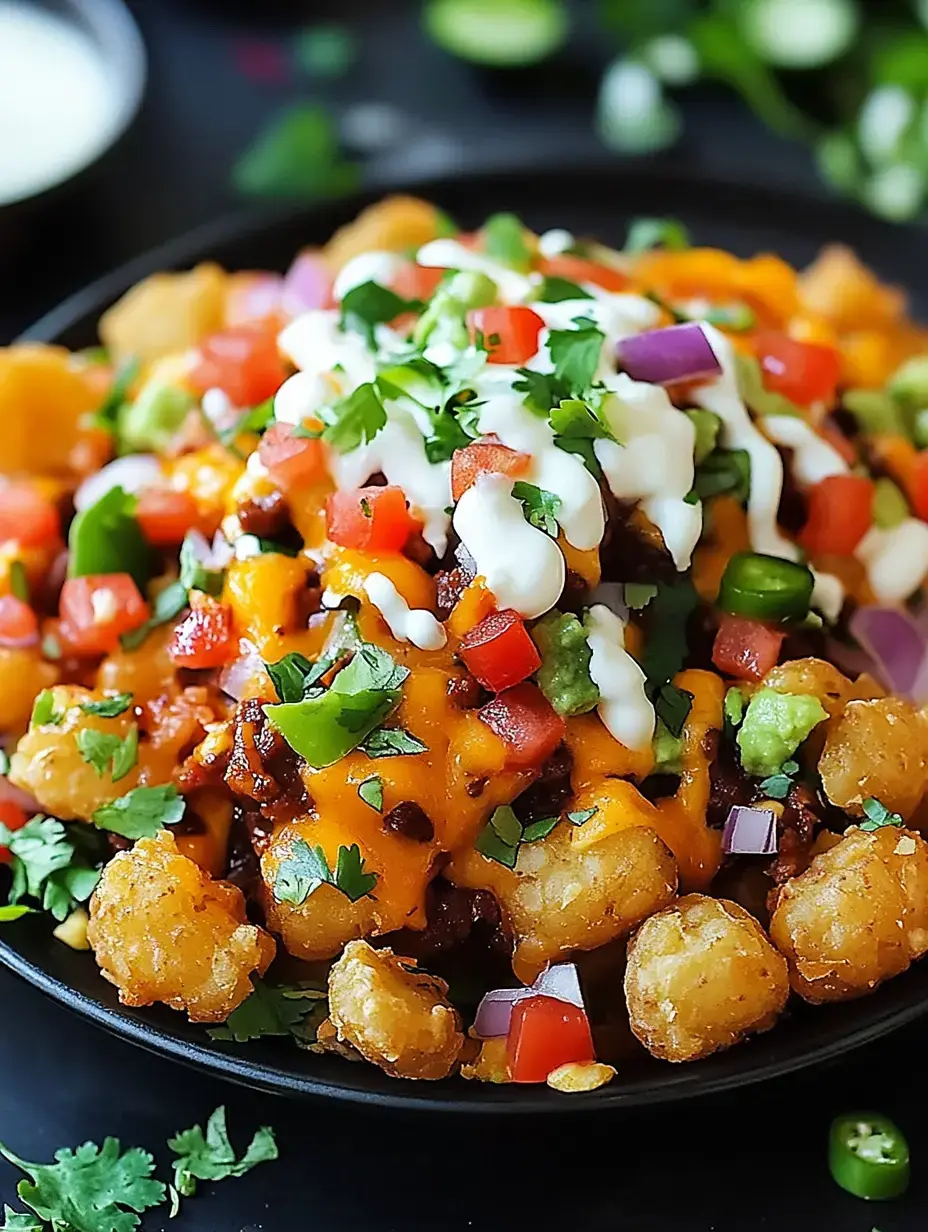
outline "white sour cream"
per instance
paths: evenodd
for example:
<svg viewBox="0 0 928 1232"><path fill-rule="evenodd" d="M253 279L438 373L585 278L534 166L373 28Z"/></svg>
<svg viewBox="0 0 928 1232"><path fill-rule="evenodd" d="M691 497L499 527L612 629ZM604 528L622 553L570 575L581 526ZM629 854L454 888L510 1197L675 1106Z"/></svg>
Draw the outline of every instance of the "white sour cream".
<svg viewBox="0 0 928 1232"><path fill-rule="evenodd" d="M928 573L928 525L918 519L908 518L890 529L871 528L857 547L855 554L867 568L869 583L879 604L889 605L900 603L913 594Z"/></svg>
<svg viewBox="0 0 928 1232"><path fill-rule="evenodd" d="M441 649L447 641L445 630L432 613L424 609L411 609L390 579L378 572L374 572L365 579L364 588L369 599L382 615L396 640L408 642L422 650L436 651Z"/></svg>
<svg viewBox="0 0 928 1232"><path fill-rule="evenodd" d="M62 20L45 7L13 0L0 0L0 205L26 198L67 178L97 155L109 141L118 109L106 63L90 39L74 23Z"/></svg>
<svg viewBox="0 0 928 1232"><path fill-rule="evenodd" d="M277 339L282 352L307 376L333 378L319 385L319 391L328 390L322 400L304 410L304 416L318 409L333 397L349 393L360 385L373 380L376 374L374 356L361 335L352 331L343 331L340 327L340 313L336 310L312 310L297 317L285 327ZM394 339L395 335L383 325L378 330L378 342L383 331ZM275 397L275 417L282 418L278 411ZM308 381L303 388L308 392L310 388ZM299 422L287 418L284 422Z"/></svg>
<svg viewBox="0 0 928 1232"><path fill-rule="evenodd" d="M624 648L625 625L611 610L603 605L593 605L584 621L591 653L590 674L601 694L597 709L600 719L613 737L627 748L637 750L650 747L655 727L654 709L645 692L645 676L639 664Z"/></svg>
<svg viewBox="0 0 928 1232"><path fill-rule="evenodd" d="M454 529L475 563L477 574L482 577L501 608L511 608L526 618L538 618L557 604L566 579L565 559L555 541L542 531L530 525L524 516L522 504L512 496L513 481L503 475L481 475L457 502L453 517Z"/></svg>
<svg viewBox="0 0 928 1232"><path fill-rule="evenodd" d="M333 296L338 303L352 290L359 286L372 281L387 288L396 275L408 262L397 252L381 251L371 251L362 253L348 261L338 273L333 286Z"/></svg>
<svg viewBox="0 0 928 1232"><path fill-rule="evenodd" d="M573 234L564 228L555 228L545 232L538 238L538 251L544 258L551 258L566 253L574 246L575 238Z"/></svg>
<svg viewBox="0 0 928 1232"><path fill-rule="evenodd" d="M539 275L531 276L522 274L483 254L465 247L454 239L435 239L419 249L416 258L418 264L424 267L478 272L488 276L497 286L503 303L520 304L529 298L541 280Z"/></svg>
<svg viewBox="0 0 928 1232"><path fill-rule="evenodd" d="M761 422L766 435L775 443L794 450L791 463L792 472L801 487L811 487L826 478L850 473L848 465L839 452L804 420L796 416L765 416Z"/></svg>
<svg viewBox="0 0 928 1232"><path fill-rule="evenodd" d="M84 480L75 493L74 504L76 511L80 512L95 504L117 486L132 495L137 495L147 488L158 484L161 479L161 466L157 456L150 454L129 454L114 460Z"/></svg>

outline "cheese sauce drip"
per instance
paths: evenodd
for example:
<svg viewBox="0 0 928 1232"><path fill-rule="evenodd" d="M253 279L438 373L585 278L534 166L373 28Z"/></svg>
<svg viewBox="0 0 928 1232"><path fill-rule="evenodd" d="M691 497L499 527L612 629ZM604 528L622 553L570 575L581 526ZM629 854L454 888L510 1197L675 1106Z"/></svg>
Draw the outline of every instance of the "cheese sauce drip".
<svg viewBox="0 0 928 1232"><path fill-rule="evenodd" d="M638 663L624 648L625 626L618 616L604 605L595 605L590 608L585 621L588 642L591 650L590 675L601 693L597 711L603 724L614 738L630 750L642 750L650 747L655 727L655 715L653 707L645 692L645 675Z"/></svg>
<svg viewBox="0 0 928 1232"><path fill-rule="evenodd" d="M411 609L392 581L380 572L373 572L364 581L365 593L384 618L392 634L397 640L408 642L422 650L436 651L443 648L447 640L444 628L431 612L424 609Z"/></svg>

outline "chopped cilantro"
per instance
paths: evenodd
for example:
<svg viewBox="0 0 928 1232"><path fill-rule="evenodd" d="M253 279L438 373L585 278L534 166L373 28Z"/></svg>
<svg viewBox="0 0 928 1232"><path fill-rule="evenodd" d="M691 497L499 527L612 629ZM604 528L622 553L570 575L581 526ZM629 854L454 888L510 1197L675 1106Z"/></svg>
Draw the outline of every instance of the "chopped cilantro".
<svg viewBox="0 0 928 1232"><path fill-rule="evenodd" d="M575 439L614 439L612 432L605 424L593 408L584 401L577 399L566 399L551 409L550 422L553 431L560 436Z"/></svg>
<svg viewBox="0 0 928 1232"><path fill-rule="evenodd" d="M662 247L676 251L684 250L690 247L690 239L686 227L679 221L667 218L644 217L633 220L630 225L624 251L633 255L642 253L657 247Z"/></svg>
<svg viewBox="0 0 928 1232"><path fill-rule="evenodd" d="M76 734L76 743L84 761L92 766L100 777L110 772L113 783L125 776L136 765L138 748L138 727L133 722L124 740L115 734L101 732L91 728L80 728Z"/></svg>
<svg viewBox="0 0 928 1232"><path fill-rule="evenodd" d="M555 276L546 276L543 280L537 298L539 302L554 303L580 299L590 299L594 298L591 294L575 283L563 278Z"/></svg>
<svg viewBox="0 0 928 1232"><path fill-rule="evenodd" d="M64 711L59 711L55 709L54 694L51 689L44 689L35 697L30 722L31 727L47 725L57 725L61 723L64 717Z"/></svg>
<svg viewBox="0 0 928 1232"><path fill-rule="evenodd" d="M227 448L233 448L237 437L243 433L251 433L262 434L274 421L274 399L270 398L263 402L242 412L233 425L218 432L218 440Z"/></svg>
<svg viewBox="0 0 928 1232"><path fill-rule="evenodd" d="M629 608L637 611L645 609L656 596L658 592L657 584L628 582L624 584L624 601Z"/></svg>
<svg viewBox="0 0 928 1232"><path fill-rule="evenodd" d="M291 1036L299 1042L313 1042L315 1035L317 1012L325 1009L326 995L324 991L309 984L269 985L257 976L252 976L253 991L228 1017L223 1025L208 1029L211 1039L241 1043L269 1036Z"/></svg>
<svg viewBox="0 0 928 1232"><path fill-rule="evenodd" d="M319 436L340 453L347 453L371 441L386 424L386 412L375 384L368 382L357 387L351 394L337 402L330 408L325 408L319 413L326 423L320 434L314 430L296 428L293 436Z"/></svg>
<svg viewBox="0 0 928 1232"><path fill-rule="evenodd" d="M744 450L731 450L716 448L697 464L692 492L695 498L703 501L723 493L728 493L741 503L746 501L750 492L751 478L750 455Z"/></svg>
<svg viewBox="0 0 928 1232"><path fill-rule="evenodd" d="M273 889L276 901L300 905L323 884L331 885L353 902L370 895L378 879L377 874L364 872L364 860L357 844L339 847L334 874L322 846L311 846L299 837L293 842L289 856L280 862Z"/></svg>
<svg viewBox="0 0 928 1232"><path fill-rule="evenodd" d="M678 688L670 683L664 683L654 695L654 706L656 715L664 724L672 736L678 739L681 735L684 725L692 707L693 695L687 691Z"/></svg>
<svg viewBox="0 0 928 1232"><path fill-rule="evenodd" d="M592 386L599 361L605 336L592 319L578 318L574 323L575 328L570 330L553 330L549 332L548 346L557 381L567 390L567 397L583 398Z"/></svg>
<svg viewBox="0 0 928 1232"><path fill-rule="evenodd" d="M281 659L274 663L265 662L264 665L273 683L279 699L283 703L293 703L301 701L306 694L308 681L313 671L313 663L298 652L290 652Z"/></svg>
<svg viewBox="0 0 928 1232"><path fill-rule="evenodd" d="M532 254L525 236L525 229L518 217L510 213L498 213L489 218L482 227L483 247L485 255L491 259L525 274L531 268Z"/></svg>
<svg viewBox="0 0 928 1232"><path fill-rule="evenodd" d="M0 823L0 844L10 851L13 878L9 899L10 904L17 904L24 896L36 900L59 921L64 920L75 906L89 898L99 879L99 873L95 836L81 823L65 827L59 820L36 816L15 832Z"/></svg>
<svg viewBox="0 0 928 1232"><path fill-rule="evenodd" d="M141 590L148 580L152 558L152 554L134 514L137 504L136 497L127 493L119 486L115 486L92 505L78 513L71 524L68 540L68 577L128 573Z"/></svg>
<svg viewBox="0 0 928 1232"><path fill-rule="evenodd" d="M107 394L97 409L88 416L88 426L100 428L111 433L115 432L120 410L128 398L129 390L138 377L141 367L141 361L135 357L130 357L121 363L115 374L113 382Z"/></svg>
<svg viewBox="0 0 928 1232"><path fill-rule="evenodd" d="M224 570L207 568L199 558L197 540L188 533L181 545L179 555L180 583L188 592L195 589L215 597L221 594L224 581Z"/></svg>
<svg viewBox="0 0 928 1232"><path fill-rule="evenodd" d="M242 1175L260 1163L278 1159L278 1153L273 1130L265 1125L258 1129L241 1159L237 1159L227 1133L225 1107L220 1105L208 1119L205 1135L199 1124L180 1132L168 1140L167 1145L176 1157L174 1161L174 1184L179 1194L188 1197L196 1193L196 1180L217 1181Z"/></svg>
<svg viewBox="0 0 928 1232"><path fill-rule="evenodd" d="M98 701L85 702L80 704L81 711L89 715L105 718L117 717L125 712L133 702L133 694L126 692L109 695Z"/></svg>
<svg viewBox="0 0 928 1232"><path fill-rule="evenodd" d="M120 644L124 650L131 651L140 647L154 629L176 618L188 605L188 590L179 579L162 589L155 598L152 607L152 615L143 625L120 636Z"/></svg>
<svg viewBox="0 0 928 1232"><path fill-rule="evenodd" d="M418 301L404 299L391 290L373 281L369 281L351 289L343 298L341 304L341 328L363 334L372 350L376 349L375 327L379 324L384 324L407 312L419 312L423 305Z"/></svg>
<svg viewBox="0 0 928 1232"><path fill-rule="evenodd" d="M100 806L93 814L91 819L95 826L133 840L152 836L165 826L176 824L184 815L186 803L171 783L167 785L137 787L125 795Z"/></svg>
<svg viewBox="0 0 928 1232"><path fill-rule="evenodd" d="M560 816L554 816L536 821L525 826L521 838L521 843L533 843L544 839L550 834L560 821Z"/></svg>
<svg viewBox="0 0 928 1232"><path fill-rule="evenodd" d="M561 504L560 498L554 493L522 481L517 481L512 487L512 495L522 503L525 518L533 526L543 531L552 538L556 538L558 533L557 515Z"/></svg>
<svg viewBox="0 0 928 1232"><path fill-rule="evenodd" d="M369 758L374 759L403 755L417 755L428 751L428 747L416 737L402 728L377 728L358 746Z"/></svg>
<svg viewBox="0 0 928 1232"><path fill-rule="evenodd" d="M363 780L358 786L358 795L362 800L378 813L382 813L384 800L383 782L380 776L375 774Z"/></svg>
<svg viewBox="0 0 928 1232"><path fill-rule="evenodd" d="M433 464L449 460L457 449L466 447L473 438L463 425L460 419L449 408L429 412L431 428L430 433L425 440L425 450L428 461Z"/></svg>
<svg viewBox="0 0 928 1232"><path fill-rule="evenodd" d="M131 1232L140 1225L138 1214L161 1204L166 1198L166 1185L152 1178L155 1164L151 1155L140 1148L131 1148L123 1153L118 1139L107 1136L101 1148L89 1141L73 1150L65 1148L57 1150L54 1164L42 1164L24 1161L0 1142L0 1154L28 1175L16 1187L22 1201L56 1229L77 1232Z"/></svg>
<svg viewBox="0 0 928 1232"><path fill-rule="evenodd" d="M28 578L24 564L19 560L13 560L9 566L9 585L11 594L22 602L28 604L30 600L30 591Z"/></svg>
<svg viewBox="0 0 928 1232"><path fill-rule="evenodd" d="M860 823L860 829L865 831L872 832L887 826L900 827L905 824L900 814L888 810L885 805L875 798L871 797L864 800L861 806L865 815L866 819Z"/></svg>
<svg viewBox="0 0 928 1232"><path fill-rule="evenodd" d="M518 856L519 846L523 838L523 827L510 806L504 805L496 808L475 841L475 849L484 856L510 869L515 868Z"/></svg>
<svg viewBox="0 0 928 1232"><path fill-rule="evenodd" d="M567 812L566 816L568 821L573 825L580 826L584 824L594 816L598 811L598 807L592 807L587 809Z"/></svg>
<svg viewBox="0 0 928 1232"><path fill-rule="evenodd" d="M799 770L799 764L793 760L788 760L783 763L778 772L762 780L758 787L768 798L781 800L787 797L793 784L793 779ZM728 695L725 696L726 716L728 711ZM728 694L739 692L737 690L731 689ZM743 699L741 699L742 714L743 718Z"/></svg>
<svg viewBox="0 0 928 1232"><path fill-rule="evenodd" d="M698 604L698 597L689 578L670 583L657 583L657 592L648 606L649 623L641 665L650 684L655 687L665 684L682 668L687 651L686 625L689 617Z"/></svg>

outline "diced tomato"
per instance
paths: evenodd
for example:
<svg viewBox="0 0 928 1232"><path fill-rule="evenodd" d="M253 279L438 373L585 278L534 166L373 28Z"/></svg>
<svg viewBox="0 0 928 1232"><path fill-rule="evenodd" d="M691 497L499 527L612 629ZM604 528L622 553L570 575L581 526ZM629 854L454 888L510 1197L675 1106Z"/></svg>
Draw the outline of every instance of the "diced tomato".
<svg viewBox="0 0 928 1232"><path fill-rule="evenodd" d="M471 310L467 317L471 338L476 341L478 334L482 335L488 354L488 362L499 364L523 364L537 353L539 333L544 327L544 320L530 308L525 306L492 306Z"/></svg>
<svg viewBox="0 0 928 1232"><path fill-rule="evenodd" d="M928 522L928 451L923 451L918 454L913 466L909 486L912 503L917 516Z"/></svg>
<svg viewBox="0 0 928 1232"><path fill-rule="evenodd" d="M413 532L421 528L421 523L410 514L403 489L389 485L334 492L326 501L327 536L341 546L370 551L401 551Z"/></svg>
<svg viewBox="0 0 928 1232"><path fill-rule="evenodd" d="M142 625L150 617L149 607L130 574L85 575L65 580L59 603L62 638L76 655L102 655L117 649L119 636Z"/></svg>
<svg viewBox="0 0 928 1232"><path fill-rule="evenodd" d="M325 451L320 439L293 436L294 426L284 423L275 423L270 426L262 438L259 448L259 458L275 481L285 490L305 487L323 478L326 474Z"/></svg>
<svg viewBox="0 0 928 1232"><path fill-rule="evenodd" d="M57 508L32 485L25 482L14 482L0 486L0 542L16 540L23 547L38 547L59 538L61 533L60 518Z"/></svg>
<svg viewBox="0 0 928 1232"><path fill-rule="evenodd" d="M149 543L159 547L179 544L189 530L198 523L198 511L196 503L190 492L156 487L145 489L139 496L135 514L144 536Z"/></svg>
<svg viewBox="0 0 928 1232"><path fill-rule="evenodd" d="M398 270L391 280L391 289L404 299L426 301L431 298L446 272L442 269L421 266L413 262L409 262Z"/></svg>
<svg viewBox="0 0 928 1232"><path fill-rule="evenodd" d="M29 816L23 808L11 801L0 801L0 821L11 831L15 831L23 827L29 821ZM7 847L0 846L0 863L9 864L12 857Z"/></svg>
<svg viewBox="0 0 928 1232"><path fill-rule="evenodd" d="M840 373L840 356L834 348L816 343L800 342L778 331L764 331L757 334L754 341L755 349L763 374L764 383L767 389L780 394L798 405L805 406L821 400L830 404L834 399Z"/></svg>
<svg viewBox="0 0 928 1232"><path fill-rule="evenodd" d="M561 254L553 257L542 259L539 265L540 272L545 276L561 278L579 285L590 283L612 293L624 291L628 285L628 278L619 271L575 255Z"/></svg>
<svg viewBox="0 0 928 1232"><path fill-rule="evenodd" d="M38 640L38 621L35 613L29 604L11 594L0 596L0 645L11 646L21 646L31 644Z"/></svg>
<svg viewBox="0 0 928 1232"><path fill-rule="evenodd" d="M535 645L528 633L521 617L510 608L489 614L463 637L459 650L460 656L473 676L488 689L497 693L519 683L536 671L541 664L541 658Z"/></svg>
<svg viewBox="0 0 928 1232"><path fill-rule="evenodd" d="M475 442L461 449L456 450L452 457L452 493L454 501L458 501L465 491L483 474L501 474L513 478L525 473L531 461L530 456L501 445L495 437Z"/></svg>
<svg viewBox="0 0 928 1232"><path fill-rule="evenodd" d="M747 680L759 680L776 665L785 633L783 629L776 629L756 620L734 614L723 614L713 647L712 662L723 674Z"/></svg>
<svg viewBox="0 0 928 1232"><path fill-rule="evenodd" d="M168 647L169 653L176 666L193 669L215 668L224 665L238 653L238 641L234 633L232 608L207 595L195 592L191 596L191 610L175 629Z"/></svg>
<svg viewBox="0 0 928 1232"><path fill-rule="evenodd" d="M507 766L516 769L540 766L554 751L564 738L566 727L564 720L558 716L539 689L526 681L504 691L480 709L478 716L507 746Z"/></svg>
<svg viewBox="0 0 928 1232"><path fill-rule="evenodd" d="M189 378L192 385L201 392L211 388L222 389L234 405L240 407L253 406L265 401L277 391L285 379L287 371L278 352L275 332L244 324L209 336L199 347L199 359Z"/></svg>
<svg viewBox="0 0 928 1232"><path fill-rule="evenodd" d="M523 1083L543 1083L553 1070L564 1064L595 1061L595 1051L589 1021L583 1008L551 997L540 995L517 1002L513 1007L507 1039L508 1062L512 1081Z"/></svg>
<svg viewBox="0 0 928 1232"><path fill-rule="evenodd" d="M875 483L865 476L837 475L825 478L813 486L808 493L808 519L799 536L799 541L806 550L813 553L831 553L839 555L851 555L872 525Z"/></svg>

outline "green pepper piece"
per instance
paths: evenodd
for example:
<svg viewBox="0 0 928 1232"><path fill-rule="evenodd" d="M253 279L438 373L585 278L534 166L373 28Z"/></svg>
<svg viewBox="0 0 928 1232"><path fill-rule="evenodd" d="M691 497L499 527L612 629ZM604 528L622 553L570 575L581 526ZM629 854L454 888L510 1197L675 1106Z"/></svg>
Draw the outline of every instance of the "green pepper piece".
<svg viewBox="0 0 928 1232"><path fill-rule="evenodd" d="M835 1119L831 1126L829 1138L829 1166L833 1179L848 1192L866 1200L886 1200L900 1196L907 1188L910 1177L910 1161L908 1144L902 1133L892 1121L880 1114L862 1113L845 1115Z"/></svg>
<svg viewBox="0 0 928 1232"><path fill-rule="evenodd" d="M117 485L74 518L69 531L69 576L127 573L131 575L140 589L144 589L151 572L152 554L135 516L136 498Z"/></svg>
<svg viewBox="0 0 928 1232"><path fill-rule="evenodd" d="M297 702L264 706L265 713L287 742L313 768L320 769L332 765L357 747L399 704L401 693L397 690L365 690L351 694L342 694L331 689L320 695Z"/></svg>
<svg viewBox="0 0 928 1232"><path fill-rule="evenodd" d="M804 619L809 613L814 582L813 574L806 566L776 557L750 552L740 552L730 559L723 575L718 598L718 605L721 610L759 620L779 622Z"/></svg>

